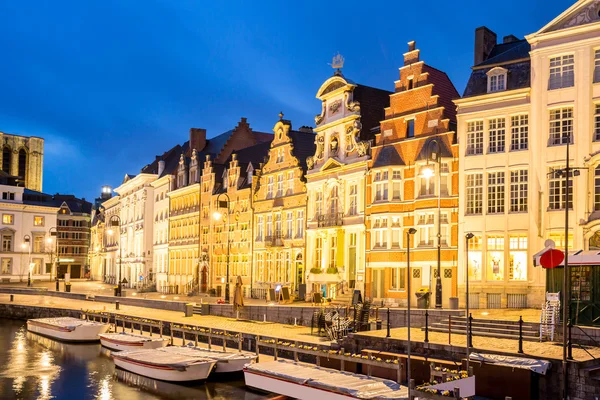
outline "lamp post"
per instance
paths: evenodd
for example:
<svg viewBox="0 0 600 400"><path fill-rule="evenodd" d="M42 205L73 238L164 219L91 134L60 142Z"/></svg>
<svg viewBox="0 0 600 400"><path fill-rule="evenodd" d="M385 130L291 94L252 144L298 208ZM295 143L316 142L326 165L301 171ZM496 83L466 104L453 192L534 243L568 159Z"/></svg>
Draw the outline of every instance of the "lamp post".
<svg viewBox="0 0 600 400"><path fill-rule="evenodd" d="M465 236L466 241L466 245L465 249L466 253L465 269L466 273L466 319L467 323L466 325L467 329L466 333L467 337L466 344L466 360L467 372L469 369L469 360L470 348L471 344L470 329L469 306L469 271L468 266L469 260L468 256L469 246L469 241L474 237L474 233L467 233Z"/></svg>
<svg viewBox="0 0 600 400"><path fill-rule="evenodd" d="M54 258L54 254L56 254L56 258L58 258L58 245L57 228L52 226L49 230L49 236L46 240L48 245L50 246L50 262L51 266L50 277L50 281L52 281L52 277L54 272L54 266L55 261ZM53 239L55 242L54 247L52 244Z"/></svg>
<svg viewBox="0 0 600 400"><path fill-rule="evenodd" d="M437 206L438 210L437 223L437 272L436 285L435 308L442 308L442 289L441 266L441 145L437 139L432 139L429 144L429 155L427 161L428 165L430 160L433 162L437 162L438 168L437 174L438 178L438 183L437 187L438 193ZM426 178L431 178L436 172L430 167L424 169L423 174ZM435 150L431 148L435 146Z"/></svg>
<svg viewBox="0 0 600 400"><path fill-rule="evenodd" d="M225 302L229 304L230 298L230 280L229 276L230 270L229 266L230 252L229 224L229 211L230 199L227 193L222 193L217 196L217 208L219 209L224 208L228 209L225 215L226 219L224 221L224 228L227 230L226 235L227 244L226 263L226 271L225 294ZM223 217L222 213L216 210L213 214L213 218L218 221ZM224 201L220 200L221 196L223 196L227 199Z"/></svg>
<svg viewBox="0 0 600 400"><path fill-rule="evenodd" d="M410 228L406 233L407 245L407 294L408 298L407 315L407 323L408 327L407 338L407 382L409 386L409 393L410 391L411 367L411 340L410 336L411 328L411 303L410 299L411 295L411 282L410 259L410 236L415 234L418 231L414 228ZM410 392L409 395L410 398Z"/></svg>
<svg viewBox="0 0 600 400"><path fill-rule="evenodd" d="M120 297L122 294L122 246L119 239L118 241L119 247L119 266L118 289L118 296ZM110 227L107 232L111 237L114 232L113 227L117 227L120 233L121 220L119 215L115 214L110 217L109 222Z"/></svg>
<svg viewBox="0 0 600 400"><path fill-rule="evenodd" d="M29 255L28 260L28 281L27 286L31 288L31 239L30 235L25 235L23 239L24 243L22 244L22 248L28 247L28 251Z"/></svg>

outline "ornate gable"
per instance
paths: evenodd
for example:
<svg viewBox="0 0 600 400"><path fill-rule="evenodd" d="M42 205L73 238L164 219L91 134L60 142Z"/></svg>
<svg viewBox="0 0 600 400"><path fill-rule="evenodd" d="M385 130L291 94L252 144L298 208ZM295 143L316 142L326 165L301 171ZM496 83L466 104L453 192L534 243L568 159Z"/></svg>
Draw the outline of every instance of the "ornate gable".
<svg viewBox="0 0 600 400"><path fill-rule="evenodd" d="M600 22L600 0L580 0L574 4L568 9L553 20L537 32L536 35L544 33L552 32L584 25Z"/></svg>

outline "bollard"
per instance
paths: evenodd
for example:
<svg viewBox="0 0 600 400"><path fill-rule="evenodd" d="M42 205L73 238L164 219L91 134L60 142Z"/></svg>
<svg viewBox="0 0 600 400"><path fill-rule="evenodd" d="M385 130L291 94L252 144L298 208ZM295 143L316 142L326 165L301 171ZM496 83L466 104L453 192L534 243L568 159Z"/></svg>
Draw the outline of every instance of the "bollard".
<svg viewBox="0 0 600 400"><path fill-rule="evenodd" d="M572 328L573 324L571 319L569 317L568 322L568 332L567 351L567 359L572 360L573 360L572 351L572 335L571 337L572 332Z"/></svg>
<svg viewBox="0 0 600 400"><path fill-rule="evenodd" d="M451 333L452 319L452 315L449 315L448 324L448 343L451 344ZM467 339L468 341L468 337L467 335Z"/></svg>
<svg viewBox="0 0 600 400"><path fill-rule="evenodd" d="M14 295L11 294L10 297L10 302L13 302L14 300Z"/></svg>
<svg viewBox="0 0 600 400"><path fill-rule="evenodd" d="M119 301L116 301L115 304L116 310L117 310L121 309L119 308L120 304Z"/></svg>
<svg viewBox="0 0 600 400"><path fill-rule="evenodd" d="M56 290L58 293L59 289L59 280L60 279L56 278Z"/></svg>
<svg viewBox="0 0 600 400"><path fill-rule="evenodd" d="M387 311L387 331L386 338L390 338L390 310L388 306Z"/></svg>
<svg viewBox="0 0 600 400"><path fill-rule="evenodd" d="M468 347L473 347L472 340L472 335L473 337L472 330L472 322L473 318L471 313L469 314L468 323L468 328L467 337Z"/></svg>
<svg viewBox="0 0 600 400"><path fill-rule="evenodd" d="M428 312L426 309L425 316L425 334L424 343L428 343L429 342L428 335Z"/></svg>
<svg viewBox="0 0 600 400"><path fill-rule="evenodd" d="M522 316L520 316L519 323L519 330L518 349L518 353L523 354L523 321Z"/></svg>

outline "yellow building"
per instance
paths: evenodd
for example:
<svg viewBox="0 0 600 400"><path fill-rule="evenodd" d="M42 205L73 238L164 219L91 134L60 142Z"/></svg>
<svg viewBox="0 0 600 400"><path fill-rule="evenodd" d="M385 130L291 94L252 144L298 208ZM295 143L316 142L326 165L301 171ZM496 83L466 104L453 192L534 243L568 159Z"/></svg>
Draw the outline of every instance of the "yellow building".
<svg viewBox="0 0 600 400"><path fill-rule="evenodd" d="M315 137L310 128L302 128L298 131L293 131L290 122L282 119L284 114L280 114L280 119L273 128L275 135L268 151L268 157L260 170L254 190L254 272L253 277L254 297L265 298L267 289L277 287L278 285L290 287L290 291L299 295L305 294L305 271L304 267L305 253L305 229L307 197L305 179L306 159L315 152Z"/></svg>

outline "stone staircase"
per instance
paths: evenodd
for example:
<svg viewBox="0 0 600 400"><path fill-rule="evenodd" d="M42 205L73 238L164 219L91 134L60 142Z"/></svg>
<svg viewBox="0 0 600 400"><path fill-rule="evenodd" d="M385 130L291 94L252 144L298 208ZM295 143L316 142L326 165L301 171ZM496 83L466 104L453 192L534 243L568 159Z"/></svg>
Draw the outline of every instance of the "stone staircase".
<svg viewBox="0 0 600 400"><path fill-rule="evenodd" d="M345 293L341 293L337 294L336 298L332 300L330 304L332 305L341 306L350 306L352 302L353 293L351 290L347 289L346 288Z"/></svg>
<svg viewBox="0 0 600 400"><path fill-rule="evenodd" d="M472 332L473 336L479 336L506 339L513 339L518 340L519 336L519 325L518 321L495 320L477 319L472 319ZM523 322L523 340L530 341L539 341L539 325ZM461 334L466 335L467 321L466 317L452 317L451 322L451 333L456 334ZM430 324L429 331L434 332L448 333L449 329L449 320L446 319L440 322Z"/></svg>

